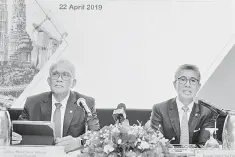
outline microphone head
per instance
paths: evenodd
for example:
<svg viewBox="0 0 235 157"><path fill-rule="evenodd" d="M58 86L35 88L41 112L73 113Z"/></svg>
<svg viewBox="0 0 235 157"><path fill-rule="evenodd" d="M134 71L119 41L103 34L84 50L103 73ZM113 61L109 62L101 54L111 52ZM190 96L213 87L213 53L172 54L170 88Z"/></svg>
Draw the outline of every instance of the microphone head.
<svg viewBox="0 0 235 157"><path fill-rule="evenodd" d="M78 106L82 106L80 107L84 108L84 105L86 102L84 98L79 98L76 102Z"/></svg>
<svg viewBox="0 0 235 157"><path fill-rule="evenodd" d="M82 107L88 115L88 116L92 116L91 112L89 108L86 103L86 100L83 98L79 98L77 101L77 105Z"/></svg>
<svg viewBox="0 0 235 157"><path fill-rule="evenodd" d="M124 112L126 112L126 105L124 103L120 103L119 105L118 103L117 109L119 109L123 108Z"/></svg>

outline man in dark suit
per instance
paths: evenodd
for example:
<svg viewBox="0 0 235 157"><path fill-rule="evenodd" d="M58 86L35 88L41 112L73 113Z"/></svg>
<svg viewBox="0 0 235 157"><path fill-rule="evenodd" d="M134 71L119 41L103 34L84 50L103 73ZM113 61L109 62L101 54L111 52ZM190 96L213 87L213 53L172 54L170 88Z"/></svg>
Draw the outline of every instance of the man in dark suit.
<svg viewBox="0 0 235 157"><path fill-rule="evenodd" d="M50 72L49 76L47 80L51 90L51 92L47 92L43 93L27 98L23 111L19 118L19 119L23 120L38 121L54 121L55 125L56 145L60 145L65 146L65 151L67 152L75 149L81 146L81 140L79 136L85 133L86 124L89 130L96 131L100 129L99 121L97 115L95 107L95 103L93 98L71 91L71 87L72 89L76 83L75 74L75 68L69 61L65 60L61 60L53 64L50 68Z"/></svg>
<svg viewBox="0 0 235 157"><path fill-rule="evenodd" d="M173 98L164 102L154 105L152 109L150 120L150 124L152 128L156 130L160 129L165 138L170 139L172 144L204 144L209 138L209 131L205 130L205 128L213 128L213 115L212 111L208 108L203 106L199 103L195 102L195 97L201 85L200 82L200 74L199 69L194 65L186 64L179 67L175 74L175 79L173 83L177 94L176 98Z"/></svg>

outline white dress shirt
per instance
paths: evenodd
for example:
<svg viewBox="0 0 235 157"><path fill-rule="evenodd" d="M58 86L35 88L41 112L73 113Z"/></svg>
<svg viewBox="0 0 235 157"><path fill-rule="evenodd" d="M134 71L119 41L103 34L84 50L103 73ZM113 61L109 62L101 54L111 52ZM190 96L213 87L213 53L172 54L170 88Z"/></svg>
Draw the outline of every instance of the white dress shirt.
<svg viewBox="0 0 235 157"><path fill-rule="evenodd" d="M63 105L60 107L61 115L61 138L63 135L63 128L64 116L67 104L67 103L70 93L60 102L56 101L55 97L54 97L52 93L52 107L51 120L53 123L53 118L55 110L56 110L56 106L55 103L60 103Z"/></svg>
<svg viewBox="0 0 235 157"><path fill-rule="evenodd" d="M184 110L181 108L185 106L178 98L177 96L176 98L176 102L178 110L179 116L179 120L181 125L181 121L183 116ZM189 121L190 116L194 103L194 101L192 102L188 105L189 110L187 112L187 117Z"/></svg>

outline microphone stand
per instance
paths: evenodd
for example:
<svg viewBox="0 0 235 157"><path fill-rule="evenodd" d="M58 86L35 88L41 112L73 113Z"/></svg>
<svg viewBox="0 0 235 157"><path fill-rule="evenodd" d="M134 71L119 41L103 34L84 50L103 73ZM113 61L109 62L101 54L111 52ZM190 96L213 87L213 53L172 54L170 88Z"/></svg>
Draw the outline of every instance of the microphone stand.
<svg viewBox="0 0 235 157"><path fill-rule="evenodd" d="M121 122L121 119L120 115L117 115L117 118L115 122L116 127L118 127L119 126Z"/></svg>
<svg viewBox="0 0 235 157"><path fill-rule="evenodd" d="M215 132L215 137L217 140L217 129L216 131L217 125L217 119L219 116L219 115L223 114L221 115L227 114L225 113L227 112L222 109L218 109L212 105L210 105L200 100L199 100L198 104L202 104L201 105L206 107L213 111L215 114L213 114L213 118L214 122L215 126L214 124Z"/></svg>
<svg viewBox="0 0 235 157"><path fill-rule="evenodd" d="M88 112L84 109L86 108L83 108L85 113L85 132L89 131L88 130L88 121L93 118L92 114L86 113Z"/></svg>
<svg viewBox="0 0 235 157"><path fill-rule="evenodd" d="M88 120L89 115L86 110L83 104L82 104L80 101L81 105L79 103L80 106L83 110L85 114L85 134L88 130L88 122L89 118Z"/></svg>
<svg viewBox="0 0 235 157"><path fill-rule="evenodd" d="M122 123L121 122L121 116L119 114L117 117L118 124Z"/></svg>

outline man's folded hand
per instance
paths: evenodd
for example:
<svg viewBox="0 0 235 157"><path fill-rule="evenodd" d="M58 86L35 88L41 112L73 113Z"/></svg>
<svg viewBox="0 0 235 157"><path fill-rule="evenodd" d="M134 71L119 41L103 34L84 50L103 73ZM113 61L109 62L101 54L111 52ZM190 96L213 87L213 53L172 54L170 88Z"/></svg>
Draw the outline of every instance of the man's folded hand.
<svg viewBox="0 0 235 157"><path fill-rule="evenodd" d="M67 153L71 151L75 150L81 147L81 139L79 137L75 138L69 135L69 136L64 137L60 138L56 138L55 142L57 146L64 146L65 148L65 152Z"/></svg>
<svg viewBox="0 0 235 157"><path fill-rule="evenodd" d="M15 132L12 132L12 144L19 144L22 140L22 136L19 134Z"/></svg>

